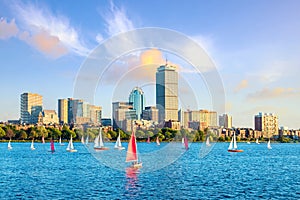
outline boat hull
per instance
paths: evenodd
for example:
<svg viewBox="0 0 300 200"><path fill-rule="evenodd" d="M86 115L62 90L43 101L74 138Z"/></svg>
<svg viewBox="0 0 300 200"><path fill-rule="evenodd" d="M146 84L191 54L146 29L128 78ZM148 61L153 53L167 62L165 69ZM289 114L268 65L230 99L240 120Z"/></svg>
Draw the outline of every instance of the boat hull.
<svg viewBox="0 0 300 200"><path fill-rule="evenodd" d="M109 150L109 148L107 147L94 147L94 150L98 151Z"/></svg>
<svg viewBox="0 0 300 200"><path fill-rule="evenodd" d="M243 150L233 149L229 149L228 152L243 152Z"/></svg>
<svg viewBox="0 0 300 200"><path fill-rule="evenodd" d="M114 147L114 149L121 150L125 150L125 147Z"/></svg>
<svg viewBox="0 0 300 200"><path fill-rule="evenodd" d="M67 150L67 151L72 153L73 152L77 152L77 150L75 149L70 149L72 150Z"/></svg>
<svg viewBox="0 0 300 200"><path fill-rule="evenodd" d="M31 150L35 150L35 148L31 148Z"/></svg>

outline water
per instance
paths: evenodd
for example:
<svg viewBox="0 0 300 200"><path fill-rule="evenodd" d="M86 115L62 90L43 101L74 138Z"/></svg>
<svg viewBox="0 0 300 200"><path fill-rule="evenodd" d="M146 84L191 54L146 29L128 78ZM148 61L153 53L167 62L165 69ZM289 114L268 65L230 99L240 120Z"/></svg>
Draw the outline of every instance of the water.
<svg viewBox="0 0 300 200"><path fill-rule="evenodd" d="M266 144L239 144L239 148L243 149L244 153L227 153L228 143L217 143L206 157L199 159L199 150L202 144L198 143L192 144L190 149L177 160L171 164L159 170L147 172L147 159L143 160L144 167L138 172L129 171L126 167L121 171L105 166L98 160L80 143L73 144L79 152L75 153L69 153L65 151L66 146L56 146L56 153L48 152L50 144L35 143L36 151L30 151L30 143L12 143L13 147L11 151L7 151L7 143L0 143L0 199L26 199L30 198L37 199L124 199L222 199L226 198L237 199L300 199L300 144L272 144L273 150L268 150ZM158 147L154 144L138 143L142 158L143 152L150 152L157 148L165 148L165 143ZM97 153L104 159L109 153L116 154L117 150L111 149L103 154ZM165 154L160 159L159 155L156 160L165 161ZM125 156L126 152L122 151L120 155ZM112 149L114 144L108 144ZM123 156L121 162L124 163Z"/></svg>

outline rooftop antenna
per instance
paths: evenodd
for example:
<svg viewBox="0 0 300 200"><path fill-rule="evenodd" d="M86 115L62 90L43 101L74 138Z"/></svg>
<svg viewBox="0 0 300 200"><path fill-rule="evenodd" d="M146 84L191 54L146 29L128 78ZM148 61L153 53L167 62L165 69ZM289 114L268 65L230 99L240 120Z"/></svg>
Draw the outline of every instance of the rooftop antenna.
<svg viewBox="0 0 300 200"><path fill-rule="evenodd" d="M168 64L168 59L166 55L166 67Z"/></svg>

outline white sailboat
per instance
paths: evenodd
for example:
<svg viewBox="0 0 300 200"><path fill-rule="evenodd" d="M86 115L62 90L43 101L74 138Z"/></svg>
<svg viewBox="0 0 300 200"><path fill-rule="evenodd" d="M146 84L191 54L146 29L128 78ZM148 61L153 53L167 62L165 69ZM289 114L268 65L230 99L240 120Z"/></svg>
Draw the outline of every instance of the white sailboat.
<svg viewBox="0 0 300 200"><path fill-rule="evenodd" d="M11 144L11 140L9 140L8 145L8 150L11 150L12 148Z"/></svg>
<svg viewBox="0 0 300 200"><path fill-rule="evenodd" d="M258 140L258 137L256 140L256 144L260 144Z"/></svg>
<svg viewBox="0 0 300 200"><path fill-rule="evenodd" d="M62 140L60 136L59 142L60 146L64 146L64 143L63 145Z"/></svg>
<svg viewBox="0 0 300 200"><path fill-rule="evenodd" d="M267 148L269 149L272 149L270 141L270 138L267 144Z"/></svg>
<svg viewBox="0 0 300 200"><path fill-rule="evenodd" d="M122 146L120 137L120 133L119 133L116 143L114 147L114 148L119 150L123 150L126 148Z"/></svg>
<svg viewBox="0 0 300 200"><path fill-rule="evenodd" d="M230 143L229 147L228 148L228 152L243 152L243 150L239 150L237 146L236 140L236 136L234 131L234 134Z"/></svg>
<svg viewBox="0 0 300 200"><path fill-rule="evenodd" d="M72 138L72 134L66 150L69 152L76 152L78 151L74 148Z"/></svg>
<svg viewBox="0 0 300 200"><path fill-rule="evenodd" d="M81 139L81 143L84 144L85 144L84 137L82 135Z"/></svg>
<svg viewBox="0 0 300 200"><path fill-rule="evenodd" d="M34 140L32 140L31 146L31 150L35 150L34 144Z"/></svg>
<svg viewBox="0 0 300 200"><path fill-rule="evenodd" d="M156 143L159 147L160 144L159 137L157 136L156 141Z"/></svg>
<svg viewBox="0 0 300 200"><path fill-rule="evenodd" d="M104 144L102 138L101 128L100 127L99 135L95 138L94 145L94 149L97 150L108 150L109 148L104 146Z"/></svg>
<svg viewBox="0 0 300 200"><path fill-rule="evenodd" d="M87 135L85 143L87 145L89 145L89 136Z"/></svg>
<svg viewBox="0 0 300 200"><path fill-rule="evenodd" d="M206 146L211 146L209 139L209 135L206 140Z"/></svg>

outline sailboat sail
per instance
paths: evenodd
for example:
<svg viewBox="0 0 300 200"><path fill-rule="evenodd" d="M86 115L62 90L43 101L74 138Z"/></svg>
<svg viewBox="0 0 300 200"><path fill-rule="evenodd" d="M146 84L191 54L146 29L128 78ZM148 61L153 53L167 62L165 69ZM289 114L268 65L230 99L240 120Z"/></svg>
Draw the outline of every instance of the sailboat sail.
<svg viewBox="0 0 300 200"><path fill-rule="evenodd" d="M157 135L156 141L157 145L160 145L159 137Z"/></svg>
<svg viewBox="0 0 300 200"><path fill-rule="evenodd" d="M229 146L228 149L229 150L233 149L233 140L235 139L232 138Z"/></svg>
<svg viewBox="0 0 300 200"><path fill-rule="evenodd" d="M99 135L95 138L94 143L94 147L98 147L99 139Z"/></svg>
<svg viewBox="0 0 300 200"><path fill-rule="evenodd" d="M51 152L54 152L55 151L54 144L53 140L51 138L50 145Z"/></svg>
<svg viewBox="0 0 300 200"><path fill-rule="evenodd" d="M209 137L209 135L206 140L206 146L210 146Z"/></svg>
<svg viewBox="0 0 300 200"><path fill-rule="evenodd" d="M12 149L11 142L10 140L8 143L8 149Z"/></svg>
<svg viewBox="0 0 300 200"><path fill-rule="evenodd" d="M256 140L256 144L260 144L257 138Z"/></svg>
<svg viewBox="0 0 300 200"><path fill-rule="evenodd" d="M237 149L236 136L234 132L234 135L233 140L234 138L233 143L234 141L233 145L233 148L236 149Z"/></svg>
<svg viewBox="0 0 300 200"><path fill-rule="evenodd" d="M34 140L32 140L31 147L32 150L35 150L34 144Z"/></svg>
<svg viewBox="0 0 300 200"><path fill-rule="evenodd" d="M44 136L42 136L42 142L44 145L45 141Z"/></svg>
<svg viewBox="0 0 300 200"><path fill-rule="evenodd" d="M101 128L100 127L99 140L99 147L103 147L104 146L102 138Z"/></svg>
<svg viewBox="0 0 300 200"><path fill-rule="evenodd" d="M138 161L137 147L136 143L136 139L134 131L132 131L131 137L129 142L128 147L126 158L126 162L133 162Z"/></svg>
<svg viewBox="0 0 300 200"><path fill-rule="evenodd" d="M184 142L185 141L183 136L182 141L182 146L185 147Z"/></svg>
<svg viewBox="0 0 300 200"><path fill-rule="evenodd" d="M188 140L186 136L184 138L184 143L186 151L189 147L188 146Z"/></svg>
<svg viewBox="0 0 300 200"><path fill-rule="evenodd" d="M269 149L272 149L270 141L270 138L267 145L268 150Z"/></svg>
<svg viewBox="0 0 300 200"><path fill-rule="evenodd" d="M71 137L67 147L68 152L69 150L73 150L74 148L72 140L72 134Z"/></svg>
<svg viewBox="0 0 300 200"><path fill-rule="evenodd" d="M115 146L115 148L123 148L121 143L120 134L121 133L119 133Z"/></svg>
<svg viewBox="0 0 300 200"><path fill-rule="evenodd" d="M150 137L148 135L147 143L150 143Z"/></svg>
<svg viewBox="0 0 300 200"><path fill-rule="evenodd" d="M82 135L81 139L81 143L84 144L85 143L84 138Z"/></svg>
<svg viewBox="0 0 300 200"><path fill-rule="evenodd" d="M89 141L89 139L88 134L86 138L85 144L88 145Z"/></svg>

